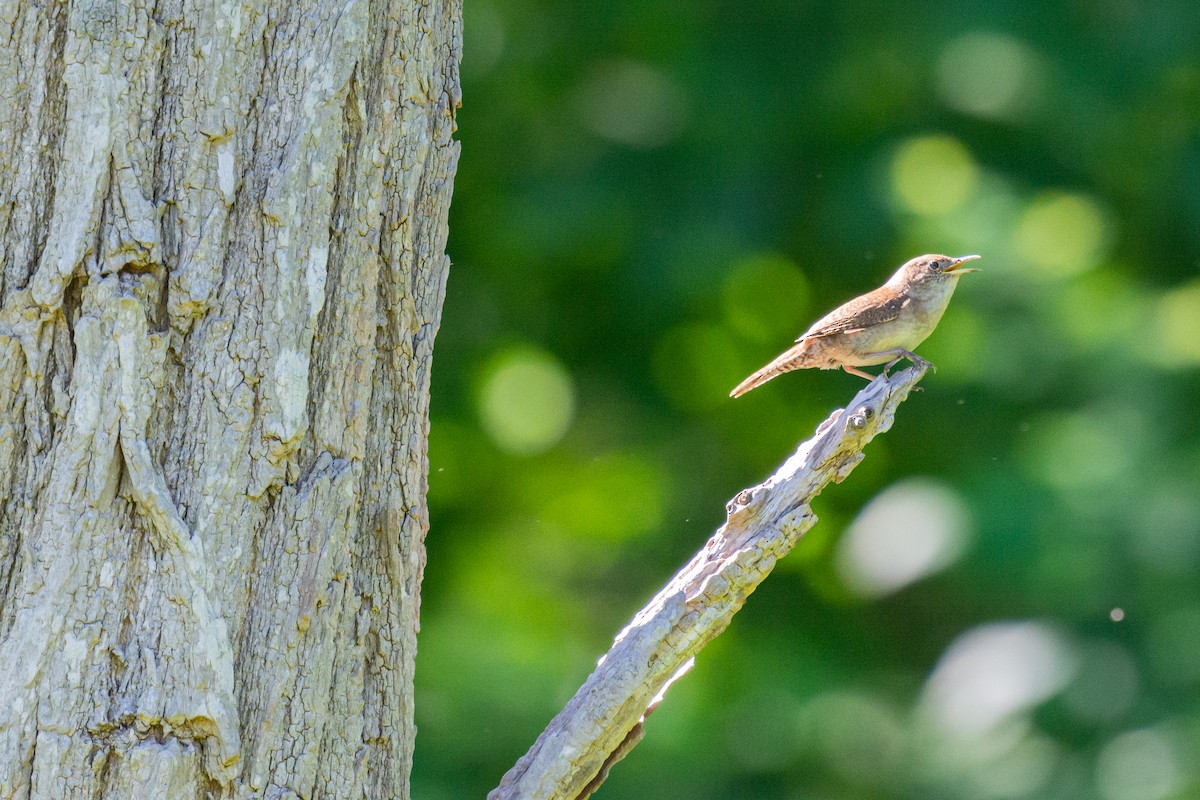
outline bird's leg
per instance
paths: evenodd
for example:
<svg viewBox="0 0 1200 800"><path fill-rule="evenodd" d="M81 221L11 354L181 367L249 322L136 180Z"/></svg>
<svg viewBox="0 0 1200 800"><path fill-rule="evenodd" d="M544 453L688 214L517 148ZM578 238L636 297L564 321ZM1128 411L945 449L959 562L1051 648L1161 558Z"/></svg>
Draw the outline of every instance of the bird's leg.
<svg viewBox="0 0 1200 800"><path fill-rule="evenodd" d="M843 370L849 373L863 378L869 381L873 381L877 377L856 368L848 364L843 364L842 366Z"/></svg>
<svg viewBox="0 0 1200 800"><path fill-rule="evenodd" d="M932 363L910 351L900 348L869 354L863 357L863 360L872 359L880 357L895 356L891 361L886 364L881 374L886 378L890 369L901 360L907 359L915 365L931 369L936 369Z"/></svg>

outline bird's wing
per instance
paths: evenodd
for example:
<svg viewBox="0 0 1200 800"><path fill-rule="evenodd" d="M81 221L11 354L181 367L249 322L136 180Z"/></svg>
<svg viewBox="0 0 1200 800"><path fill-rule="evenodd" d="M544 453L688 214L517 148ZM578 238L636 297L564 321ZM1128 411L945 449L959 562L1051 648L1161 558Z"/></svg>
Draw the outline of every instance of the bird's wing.
<svg viewBox="0 0 1200 800"><path fill-rule="evenodd" d="M912 299L883 287L854 300L834 310L819 320L805 333L796 340L798 342L806 339L826 337L831 335L854 333L896 319L906 304Z"/></svg>

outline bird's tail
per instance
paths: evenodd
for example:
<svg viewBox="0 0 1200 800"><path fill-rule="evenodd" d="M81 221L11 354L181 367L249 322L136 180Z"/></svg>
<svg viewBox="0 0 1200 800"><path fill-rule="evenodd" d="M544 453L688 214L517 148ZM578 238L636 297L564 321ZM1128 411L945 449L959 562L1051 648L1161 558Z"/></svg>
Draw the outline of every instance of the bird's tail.
<svg viewBox="0 0 1200 800"><path fill-rule="evenodd" d="M795 368L797 359L805 350L806 341L802 341L748 377L730 392L731 397L736 398L767 382L777 376Z"/></svg>

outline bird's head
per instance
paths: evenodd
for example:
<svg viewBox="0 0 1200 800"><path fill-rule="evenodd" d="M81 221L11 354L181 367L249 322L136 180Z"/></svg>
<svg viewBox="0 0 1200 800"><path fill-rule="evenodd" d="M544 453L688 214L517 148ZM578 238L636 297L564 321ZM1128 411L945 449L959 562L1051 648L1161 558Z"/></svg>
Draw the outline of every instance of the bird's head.
<svg viewBox="0 0 1200 800"><path fill-rule="evenodd" d="M888 285L898 289L903 288L920 294L923 289L930 292L943 291L952 287L962 275L979 270L972 268L964 268L964 264L980 259L980 255L968 255L960 257L954 257L938 254L928 254L912 259L904 264L888 281Z"/></svg>

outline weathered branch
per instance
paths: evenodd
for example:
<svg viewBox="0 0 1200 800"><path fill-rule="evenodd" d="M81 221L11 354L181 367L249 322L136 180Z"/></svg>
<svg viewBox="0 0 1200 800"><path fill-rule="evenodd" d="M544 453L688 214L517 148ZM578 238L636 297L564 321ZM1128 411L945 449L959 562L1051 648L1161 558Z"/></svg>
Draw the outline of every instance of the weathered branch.
<svg viewBox="0 0 1200 800"><path fill-rule="evenodd" d="M862 458L866 444L891 426L895 411L926 371L925 366L915 366L886 378L877 378L856 395L848 409L836 409L772 476L760 485L744 490L727 504L727 519L703 548L628 624L581 688L489 795L489 800L575 799L588 797L606 777L609 769L641 739L644 719L656 706L671 683L689 670L697 653L724 630L746 599L816 520L809 503L831 482L841 482Z"/></svg>

